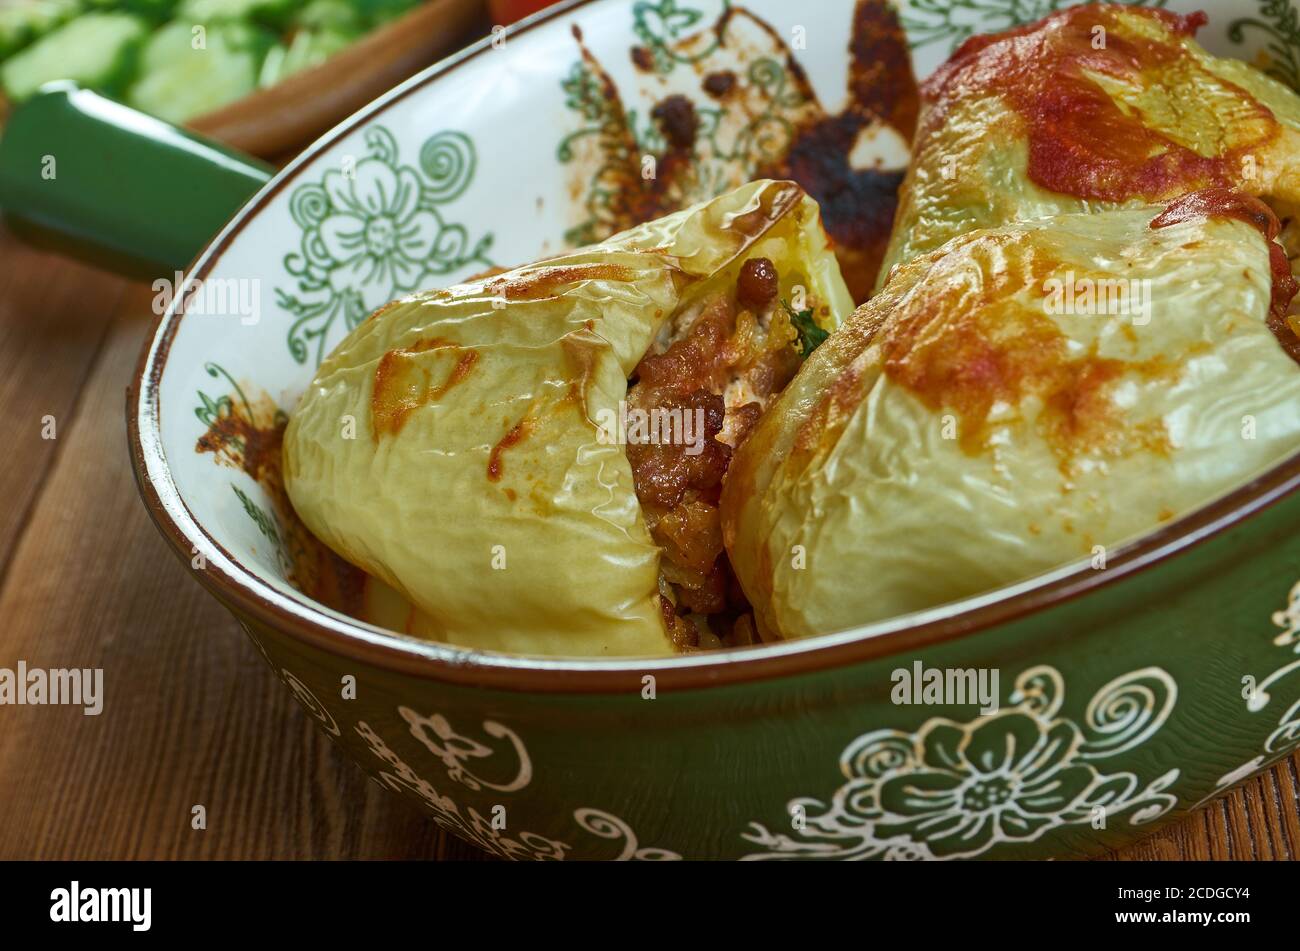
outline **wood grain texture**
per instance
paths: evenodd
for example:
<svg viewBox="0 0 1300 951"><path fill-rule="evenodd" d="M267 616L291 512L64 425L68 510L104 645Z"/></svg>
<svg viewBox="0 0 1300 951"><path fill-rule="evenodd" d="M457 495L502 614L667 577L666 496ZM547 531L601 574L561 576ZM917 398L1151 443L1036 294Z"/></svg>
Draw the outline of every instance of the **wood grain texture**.
<svg viewBox="0 0 1300 951"><path fill-rule="evenodd" d="M0 407L0 446L23 447L21 456L10 453L0 472L0 577L47 472L52 467L60 442L41 438L44 416L54 417L55 433L69 424L79 390L102 343L127 283L122 279L19 244L0 223Z"/></svg>
<svg viewBox="0 0 1300 951"><path fill-rule="evenodd" d="M0 232L0 422L0 620L0 665L104 667L105 712L94 718L68 707L0 707L0 858L131 859L479 859L483 853L444 834L403 801L372 784L344 758L276 680L231 617L190 579L156 532L137 497L126 448L123 393L150 325L148 288L27 250ZM1296 758L1110 859L1294 859L1300 856L1300 780ZM58 440L41 440L39 418L48 411L59 418ZM194 804L207 808L207 830L195 831L189 825Z"/></svg>

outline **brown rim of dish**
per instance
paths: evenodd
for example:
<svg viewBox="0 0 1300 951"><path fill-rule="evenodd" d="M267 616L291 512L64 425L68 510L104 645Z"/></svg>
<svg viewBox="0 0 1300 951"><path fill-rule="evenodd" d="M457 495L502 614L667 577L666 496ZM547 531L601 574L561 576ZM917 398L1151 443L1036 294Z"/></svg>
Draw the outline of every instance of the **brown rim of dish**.
<svg viewBox="0 0 1300 951"><path fill-rule="evenodd" d="M128 437L139 490L154 521L185 564L201 553L208 563L197 579L226 604L319 649L399 673L461 685L530 692L600 694L642 690L642 676L655 674L658 690L685 690L809 673L849 665L974 634L1082 596L1165 561L1286 497L1300 487L1300 452L1218 500L1115 551L1105 572L1078 563L1003 589L917 614L806 640L673 657L645 659L572 659L483 653L403 636L336 614L280 592L238 561L202 528L186 506L172 478L161 446L159 388L169 349L183 316L167 311L146 343L127 394ZM415 76L358 112L300 154L231 219L190 270L190 278L203 278L247 222L325 149L397 102L493 47L487 37ZM508 39L565 16L595 0L568 0L507 29Z"/></svg>

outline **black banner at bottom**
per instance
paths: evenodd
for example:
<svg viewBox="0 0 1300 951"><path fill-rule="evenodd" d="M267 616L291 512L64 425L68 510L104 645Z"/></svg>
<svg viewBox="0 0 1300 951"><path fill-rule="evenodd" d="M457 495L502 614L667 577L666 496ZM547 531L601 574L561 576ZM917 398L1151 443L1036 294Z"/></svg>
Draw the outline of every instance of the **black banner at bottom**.
<svg viewBox="0 0 1300 951"><path fill-rule="evenodd" d="M296 938L409 933L411 927L427 927L434 941L444 926L458 929L473 921L523 933L540 922L569 923L585 932L607 924L622 933L674 933L688 920L715 921L728 935L783 918L813 927L846 925L846 915L891 922L890 931L912 927L929 940L944 934L1026 934L1026 926L1042 925L1061 935L1140 932L1173 936L1197 930L1225 939L1259 926L1277 928L1288 922L1295 880L1291 863L1012 863L846 866L810 863L668 863L515 865L506 863L450 863L0 862L0 911L6 936L42 932L84 938L215 937L290 933Z"/></svg>

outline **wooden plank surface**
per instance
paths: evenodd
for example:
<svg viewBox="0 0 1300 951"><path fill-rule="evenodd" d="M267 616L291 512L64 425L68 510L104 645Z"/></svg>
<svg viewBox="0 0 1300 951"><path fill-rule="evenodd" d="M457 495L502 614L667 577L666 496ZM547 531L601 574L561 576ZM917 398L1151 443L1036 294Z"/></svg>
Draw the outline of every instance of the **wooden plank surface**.
<svg viewBox="0 0 1300 951"><path fill-rule="evenodd" d="M444 834L404 802L367 781L333 746L272 675L230 616L192 581L159 537L137 496L126 448L123 395L151 321L149 288L26 248L0 230L0 481L0 666L104 667L104 713L88 718L77 708L4 706L0 715L0 858L477 859L482 853ZM1113 856L1117 859L1295 859L1300 857L1300 781L1297 756L1180 822ZM206 806L207 830L191 830L191 808ZM55 416L57 439L41 439L41 418Z"/></svg>
<svg viewBox="0 0 1300 951"><path fill-rule="evenodd" d="M40 438L46 416L54 418L54 433L69 423L79 390L101 345L127 283L122 279L57 257L23 251L0 223L0 406L6 408L0 420L0 435L10 447L22 446L22 455L10 454L10 463L0 467L0 567L5 565L59 447L59 441Z"/></svg>

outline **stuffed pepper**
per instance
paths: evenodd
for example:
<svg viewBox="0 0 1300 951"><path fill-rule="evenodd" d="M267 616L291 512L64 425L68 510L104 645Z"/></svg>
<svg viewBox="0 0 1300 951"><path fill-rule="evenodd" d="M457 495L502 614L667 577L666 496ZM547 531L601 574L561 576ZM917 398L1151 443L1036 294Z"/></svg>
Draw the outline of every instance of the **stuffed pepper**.
<svg viewBox="0 0 1300 951"><path fill-rule="evenodd" d="M723 555L718 500L732 454L808 352L853 309L813 201L793 182L761 181L574 253L390 304L355 329L324 361L289 422L284 445L285 487L304 524L335 551L390 587L417 609L410 628L422 636L474 648L554 656L653 655L754 639L746 604Z"/></svg>
<svg viewBox="0 0 1300 951"><path fill-rule="evenodd" d="M1211 500L1295 451L1300 442L1300 366L1285 350L1277 330L1297 287L1276 244L1279 222L1259 199L1210 189L1178 199L1168 206L1065 215L970 232L901 266L886 287L813 354L735 456L722 501L724 540L765 639L805 637L918 611L1028 578L1066 563L1084 560L1103 571L1116 547Z"/></svg>
<svg viewBox="0 0 1300 951"><path fill-rule="evenodd" d="M922 86L922 106L910 169L901 188L899 213L878 281L882 287L893 268L974 229L1052 215L1167 202L1189 192L1214 186L1265 198L1287 225L1282 239L1294 256L1300 250L1291 221L1300 193L1300 96L1242 61L1211 56L1193 38L1205 15L1180 16L1160 9L1089 4L1059 11L1036 23L999 34L971 37Z"/></svg>

